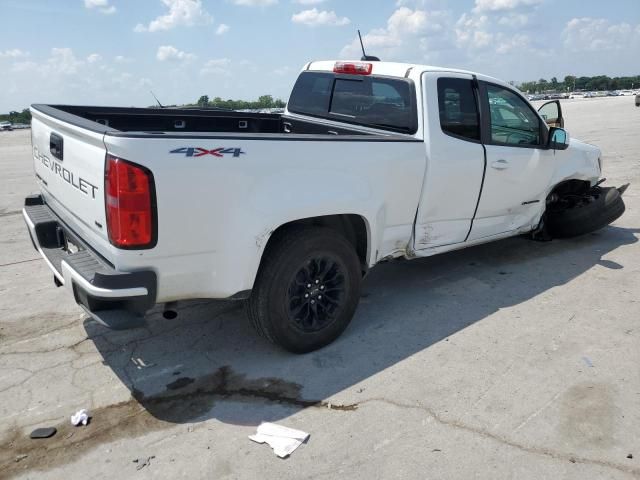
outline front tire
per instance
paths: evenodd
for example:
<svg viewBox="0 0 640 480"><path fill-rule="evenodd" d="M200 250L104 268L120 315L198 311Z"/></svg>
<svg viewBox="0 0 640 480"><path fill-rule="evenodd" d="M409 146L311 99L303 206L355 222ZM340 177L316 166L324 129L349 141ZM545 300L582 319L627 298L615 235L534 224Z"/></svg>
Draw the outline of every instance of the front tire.
<svg viewBox="0 0 640 480"><path fill-rule="evenodd" d="M307 353L326 346L342 334L352 319L359 301L362 276L359 259L352 244L338 232L325 227L294 227L275 234L266 251L251 295L247 303L247 314L258 333L286 350L296 353Z"/></svg>
<svg viewBox="0 0 640 480"><path fill-rule="evenodd" d="M602 188L598 187L591 194L582 196L566 204L559 202L558 206L547 211L547 228L550 235L556 238L568 238L586 234L605 227L620 217L625 212L625 204L619 191L615 187Z"/></svg>

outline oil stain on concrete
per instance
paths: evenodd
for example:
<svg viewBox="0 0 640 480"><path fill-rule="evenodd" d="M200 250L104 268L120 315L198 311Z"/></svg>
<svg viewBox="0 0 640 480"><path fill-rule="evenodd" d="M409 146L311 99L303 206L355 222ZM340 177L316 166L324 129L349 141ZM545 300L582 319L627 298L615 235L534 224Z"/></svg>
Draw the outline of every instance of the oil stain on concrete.
<svg viewBox="0 0 640 480"><path fill-rule="evenodd" d="M59 430L56 436L45 440L31 440L27 431L12 430L0 442L0 470L2 478L8 478L24 471L47 470L75 460L82 455L102 444L110 443L123 438L135 438L150 432L171 428L178 424L194 421L209 412L217 401L228 399L236 401L277 403L299 408L309 408L316 407L330 410L349 411L357 409L358 405L337 405L319 400L310 400L301 398L302 385L276 378L247 379L245 375L235 373L226 365L213 373L196 379L181 377L167 385L163 393L146 397L143 392L134 390L130 400L91 411L92 421L87 427L74 427L66 421L54 426Z"/></svg>
<svg viewBox="0 0 640 480"><path fill-rule="evenodd" d="M614 443L616 407L614 386L605 383L583 382L570 387L562 397L559 433L569 445L582 448L594 447L598 448L611 447Z"/></svg>

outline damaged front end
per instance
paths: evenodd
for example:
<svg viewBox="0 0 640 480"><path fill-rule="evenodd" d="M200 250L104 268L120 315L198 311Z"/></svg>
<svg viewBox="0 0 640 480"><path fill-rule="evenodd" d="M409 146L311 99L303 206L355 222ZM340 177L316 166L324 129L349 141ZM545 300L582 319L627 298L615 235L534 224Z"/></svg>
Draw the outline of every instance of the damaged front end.
<svg viewBox="0 0 640 480"><path fill-rule="evenodd" d="M592 186L585 181L570 181L558 186L548 196L546 202L546 210L542 217L538 228L532 232L532 239L540 241L547 241L553 238L566 238L585 234L605 227L620 217L626 211L622 196L630 184L625 184L619 187L601 187L607 179L602 179Z"/></svg>

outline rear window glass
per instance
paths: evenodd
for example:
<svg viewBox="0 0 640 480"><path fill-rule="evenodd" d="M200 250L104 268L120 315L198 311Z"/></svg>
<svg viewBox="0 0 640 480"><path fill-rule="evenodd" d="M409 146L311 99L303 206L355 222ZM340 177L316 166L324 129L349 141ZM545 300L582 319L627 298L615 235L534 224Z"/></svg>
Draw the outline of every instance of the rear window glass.
<svg viewBox="0 0 640 480"><path fill-rule="evenodd" d="M409 80L370 76L337 77L333 74L320 72L304 72L300 76L292 92L288 106L289 111L319 117L406 133L414 133L417 129L417 117L415 109L415 95L413 85Z"/></svg>

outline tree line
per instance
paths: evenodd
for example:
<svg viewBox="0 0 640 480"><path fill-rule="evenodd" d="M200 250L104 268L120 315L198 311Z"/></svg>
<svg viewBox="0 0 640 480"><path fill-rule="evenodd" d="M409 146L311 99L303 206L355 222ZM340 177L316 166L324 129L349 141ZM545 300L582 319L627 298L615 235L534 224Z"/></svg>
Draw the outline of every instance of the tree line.
<svg viewBox="0 0 640 480"><path fill-rule="evenodd" d="M31 113L27 107L20 112L16 111L11 111L7 114L0 114L0 122L8 121L15 124L16 123L29 124L31 121Z"/></svg>
<svg viewBox="0 0 640 480"><path fill-rule="evenodd" d="M287 103L280 99L274 99L272 95L262 95L256 101L234 100L230 99L224 100L220 97L216 97L211 99L206 94L200 97L195 105L205 108L210 107L223 108L232 110L251 109L274 108L284 108Z"/></svg>
<svg viewBox="0 0 640 480"><path fill-rule="evenodd" d="M604 75L589 77L584 76L580 77L568 75L564 77L563 81L559 81L556 77L552 77L549 81L543 78L536 81L523 82L518 86L521 91L530 93L534 93L573 91L602 91L636 89L640 88L640 75L636 76L616 77L612 78Z"/></svg>

